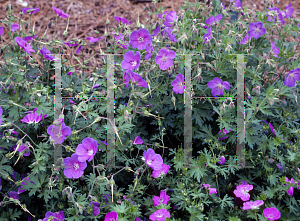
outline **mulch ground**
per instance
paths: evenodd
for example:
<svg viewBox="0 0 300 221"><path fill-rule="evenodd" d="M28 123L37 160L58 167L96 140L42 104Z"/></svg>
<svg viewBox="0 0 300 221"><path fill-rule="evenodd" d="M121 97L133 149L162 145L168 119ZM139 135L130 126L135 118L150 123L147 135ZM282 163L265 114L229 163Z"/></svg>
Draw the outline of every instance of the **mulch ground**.
<svg viewBox="0 0 300 221"><path fill-rule="evenodd" d="M86 48L93 53L100 53L100 47L103 52L111 36L106 37L104 35L105 29L109 30L109 34L111 34L111 30L117 28L117 23L113 16L123 17L132 22L130 26L131 30L135 30L137 19L144 25L147 17L153 25L159 19L153 15L151 17L146 14L150 11L154 12L154 5L150 2L135 3L136 0L59 0L16 0L12 1L0 1L0 19L6 18L7 12L5 7L12 4L14 14L19 17L20 8L26 7L31 8L37 7L41 10L32 16L31 21L35 26L35 30L38 37L43 36L46 30L47 34L43 42L47 42L53 39L54 35L56 16L52 8L52 6L60 9L66 13L70 14L69 20L68 33L65 37L63 34L67 25L68 19L62 18L58 19L57 28L57 39L64 42L77 38L84 39L91 36L96 37L104 37L96 43L87 42ZM169 11L177 11L178 14L180 7L186 0L164 0L155 4L157 8L164 7ZM278 7L282 10L291 3L295 10L294 12L299 19L300 17L300 0L281 0ZM254 4L257 11L264 11L264 6L263 1L257 0L243 0L243 6L246 5L250 10ZM94 58L88 63L89 67L93 67L102 63L101 58ZM10 44L8 34L3 34L1 43ZM67 50L64 50L64 54L70 54L72 50L74 53L76 49L67 47ZM29 15L24 14L22 19L29 22ZM230 0L221 0L227 8ZM5 27L4 33L8 32L8 26L0 23L0 25ZM85 60L92 56L87 53L84 53ZM68 64L72 65L78 63L73 59ZM32 55L37 59L39 64L41 63L38 55ZM110 24L106 25L106 19L110 19ZM51 20L52 24L47 30L47 26ZM93 31L98 29L99 35ZM88 73L92 72L92 69L85 72ZM140 1L148 1L146 0L137 0ZM149 32L152 34L152 30Z"/></svg>

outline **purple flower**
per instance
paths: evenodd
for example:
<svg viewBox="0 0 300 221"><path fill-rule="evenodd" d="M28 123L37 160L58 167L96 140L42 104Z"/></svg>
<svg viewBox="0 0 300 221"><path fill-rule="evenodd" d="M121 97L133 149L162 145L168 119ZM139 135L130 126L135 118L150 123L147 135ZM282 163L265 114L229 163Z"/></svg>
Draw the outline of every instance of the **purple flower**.
<svg viewBox="0 0 300 221"><path fill-rule="evenodd" d="M20 154L21 152L25 155L23 156L29 156L30 155L30 151L29 147L25 144L21 144L23 145L19 146L18 150L17 150ZM27 150L27 153L25 153L25 150ZM17 146L13 149L15 150Z"/></svg>
<svg viewBox="0 0 300 221"><path fill-rule="evenodd" d="M166 165L163 163L160 170L153 170L152 175L153 178L157 178L165 174L167 174L167 173L169 170L170 166L168 165Z"/></svg>
<svg viewBox="0 0 300 221"><path fill-rule="evenodd" d="M74 42L73 44L69 42L71 42L71 40L69 41L65 43L63 43L71 47L75 47L78 46L78 43Z"/></svg>
<svg viewBox="0 0 300 221"><path fill-rule="evenodd" d="M137 48L139 50L144 50L148 44L152 43L152 37L147 29L141 28L141 29L133 31L130 36L130 43L133 48Z"/></svg>
<svg viewBox="0 0 300 221"><path fill-rule="evenodd" d="M278 56L278 55L280 52L279 48L275 46L275 42L274 40L271 46L271 50L270 53L272 53L274 57L281 58L279 57Z"/></svg>
<svg viewBox="0 0 300 221"><path fill-rule="evenodd" d="M292 4L289 4L289 5L285 7L285 12L283 12L283 15L285 15L285 18L290 18L292 15L294 11L294 8L290 6L292 6Z"/></svg>
<svg viewBox="0 0 300 221"><path fill-rule="evenodd" d="M213 16L209 17L206 21L205 19L205 23L209 25L213 25L219 23L220 20L222 19L223 15L221 14L220 14L215 17Z"/></svg>
<svg viewBox="0 0 300 221"><path fill-rule="evenodd" d="M4 27L2 25L0 28L0 36L2 36L4 32Z"/></svg>
<svg viewBox="0 0 300 221"><path fill-rule="evenodd" d="M211 41L210 40L212 36L211 37L212 33L211 28L211 25L208 29L206 34L204 34L203 39L204 43L206 43L207 41Z"/></svg>
<svg viewBox="0 0 300 221"><path fill-rule="evenodd" d="M129 83L128 78L128 72L130 78L133 83L137 83L137 86L147 88L148 86L147 82L143 79L142 78L141 76L136 73L129 70L125 71L124 77L125 81L124 83L126 84L128 81ZM128 85L126 86L127 88L128 90ZM127 73L127 77L125 76Z"/></svg>
<svg viewBox="0 0 300 221"><path fill-rule="evenodd" d="M235 6L237 8L241 8L241 4L240 0L235 0L233 6ZM232 0L229 1L232 2Z"/></svg>
<svg viewBox="0 0 300 221"><path fill-rule="evenodd" d="M89 207L90 207L92 203L93 209L93 215L96 216L100 213L100 204L97 202L91 202L89 203Z"/></svg>
<svg viewBox="0 0 300 221"><path fill-rule="evenodd" d="M53 217L52 221L64 221L65 217L63 211L61 210L60 212L56 212L56 213L49 211L45 214L45 219L44 217L43 221L48 221L50 217Z"/></svg>
<svg viewBox="0 0 300 221"><path fill-rule="evenodd" d="M158 64L161 70L165 70L173 65L173 60L176 56L176 53L172 50L167 51L169 50L163 48L159 50L158 54L155 59L155 63Z"/></svg>
<svg viewBox="0 0 300 221"><path fill-rule="evenodd" d="M163 37L167 32L167 34L169 38L172 42L177 42L176 36L177 35L172 33L173 29L172 29L168 27L164 27L166 28L162 29L161 34Z"/></svg>
<svg viewBox="0 0 300 221"><path fill-rule="evenodd" d="M217 162L220 164L224 164L226 160L224 156L221 156L219 161Z"/></svg>
<svg viewBox="0 0 300 221"><path fill-rule="evenodd" d="M163 162L163 160L161 156L162 155L156 154L155 155L155 151L152 149L150 148L146 151L145 149L144 154L145 161L148 166L154 170L160 170L162 166Z"/></svg>
<svg viewBox="0 0 300 221"><path fill-rule="evenodd" d="M47 132L50 136L49 140L53 139L54 140L54 144L62 144L66 138L67 136L71 135L71 128L65 125L65 123L62 123L62 124L58 126L50 125L47 130Z"/></svg>
<svg viewBox="0 0 300 221"><path fill-rule="evenodd" d="M181 94L184 93L185 87L183 84L184 82L184 76L181 74L177 74L176 78L171 84L172 87L173 85L173 90L175 94L179 94L177 93Z"/></svg>
<svg viewBox="0 0 300 221"><path fill-rule="evenodd" d="M68 72L67 75L71 76L72 73L75 73L73 72Z"/></svg>
<svg viewBox="0 0 300 221"><path fill-rule="evenodd" d="M275 165L280 169L278 170L280 170L284 169L283 168L282 164L280 163Z"/></svg>
<svg viewBox="0 0 300 221"><path fill-rule="evenodd" d="M128 25L132 23L133 22L131 22L126 19L122 17L114 16L116 17L114 17L117 22L127 24Z"/></svg>
<svg viewBox="0 0 300 221"><path fill-rule="evenodd" d="M149 60L152 56L153 51L153 47L151 43L149 47L149 45L146 46L146 50L147 54L145 56L145 60Z"/></svg>
<svg viewBox="0 0 300 221"><path fill-rule="evenodd" d="M24 41L26 41L27 42L32 40L32 39L37 37L37 35L33 35L35 36L28 36L24 37Z"/></svg>
<svg viewBox="0 0 300 221"><path fill-rule="evenodd" d="M166 195L166 192L165 191L161 191L160 193L160 197L156 196L153 197L154 205L155 206L159 206L162 202L162 205L167 205L168 201L170 200L170 196Z"/></svg>
<svg viewBox="0 0 300 221"><path fill-rule="evenodd" d="M11 191L8 193L9 197L10 197L14 199L19 199L19 197L18 193L14 191Z"/></svg>
<svg viewBox="0 0 300 221"><path fill-rule="evenodd" d="M204 188L208 188L209 190L209 194L212 194L217 193L217 192L216 188L211 188L209 184L205 184L203 183L201 184L203 189L204 186Z"/></svg>
<svg viewBox="0 0 300 221"><path fill-rule="evenodd" d="M91 42L89 43L94 43L101 39L103 39L103 37L96 38L92 37L87 37L85 38Z"/></svg>
<svg viewBox="0 0 300 221"><path fill-rule="evenodd" d="M276 220L280 218L281 214L278 209L274 208L276 207L272 207L270 208L265 208L263 211L264 216L267 218L269 219L267 220Z"/></svg>
<svg viewBox="0 0 300 221"><path fill-rule="evenodd" d="M78 160L79 156L75 153L74 153L70 156L72 157L66 157L64 160L65 167L64 171L64 175L68 178L70 179L71 178L77 179L81 177L83 175L84 171L84 170L87 166L87 164L84 160L84 162L81 162Z"/></svg>
<svg viewBox="0 0 300 221"><path fill-rule="evenodd" d="M11 31L13 32L19 29L19 24L15 23L12 23L11 26Z"/></svg>
<svg viewBox="0 0 300 221"><path fill-rule="evenodd" d="M287 191L288 195L293 196L294 188L292 185ZM286 176L285 179L286 182L295 184L294 180L292 177L290 181L289 180ZM288 185L290 184L286 184L284 185Z"/></svg>
<svg viewBox="0 0 300 221"><path fill-rule="evenodd" d="M32 54L29 52L36 52L31 48L30 44L25 41L21 38L20 37L16 37L14 38L16 42L19 46L20 47L24 49L22 50L26 52L30 55Z"/></svg>
<svg viewBox="0 0 300 221"><path fill-rule="evenodd" d="M166 11L162 14L158 14L158 17L161 19L163 19L163 16L169 13L167 12L169 11Z"/></svg>
<svg viewBox="0 0 300 221"><path fill-rule="evenodd" d="M263 200L257 200L253 202L253 201L244 202L243 205L243 210L256 209L258 209L262 204L263 206L264 202Z"/></svg>
<svg viewBox="0 0 300 221"><path fill-rule="evenodd" d="M104 221L118 221L117 217L118 219L118 214L114 211L111 212L106 214L105 219Z"/></svg>
<svg viewBox="0 0 300 221"><path fill-rule="evenodd" d="M137 217L136 216L136 220L134 221L141 221L141 219Z"/></svg>
<svg viewBox="0 0 300 221"><path fill-rule="evenodd" d="M154 30L154 34L150 35L152 36L156 36L161 30L161 27L159 23L157 21L156 25L156 29Z"/></svg>
<svg viewBox="0 0 300 221"><path fill-rule="evenodd" d="M24 123L30 124L35 123L35 124L39 122L44 119L46 119L44 118L48 115L47 114L42 116L42 114L38 116L37 117L37 113L31 113L33 114L28 114L22 119L20 120Z"/></svg>
<svg viewBox="0 0 300 221"><path fill-rule="evenodd" d="M65 13L61 10L57 8L56 9L53 5L52 8L58 16L60 16L64 18L68 18L70 15Z"/></svg>
<svg viewBox="0 0 300 221"><path fill-rule="evenodd" d="M284 82L284 85L286 85L290 87L294 87L296 83L296 81L299 81L300 79L300 68L296 68L295 70L292 70L288 73Z"/></svg>
<svg viewBox="0 0 300 221"><path fill-rule="evenodd" d="M150 215L149 219L152 221L163 221L167 218L170 218L170 213L164 208L159 210L158 210L154 212L154 213Z"/></svg>
<svg viewBox="0 0 300 221"><path fill-rule="evenodd" d="M250 41L252 37L251 37L247 34L244 38L240 43L236 43L239 44L246 44Z"/></svg>
<svg viewBox="0 0 300 221"><path fill-rule="evenodd" d="M266 30L263 26L263 23L262 22L259 22L255 23L250 23L249 25L249 29L248 34L252 37L256 39L258 39L260 36L265 34Z"/></svg>
<svg viewBox="0 0 300 221"><path fill-rule="evenodd" d="M236 187L236 191L235 189L234 192L235 196L240 198L244 201L248 201L250 198L250 194L248 194L249 191L253 189L253 185L246 184L248 185L240 185Z"/></svg>
<svg viewBox="0 0 300 221"><path fill-rule="evenodd" d="M224 92L224 87L227 90L231 89L230 88L230 84L226 81L223 82L220 78L216 77L215 77L212 81L208 82L207 86L213 90L211 92L214 97L216 97L216 95L222 95Z"/></svg>
<svg viewBox="0 0 300 221"><path fill-rule="evenodd" d="M85 162L87 159L89 163L92 159L93 159L95 155L98 150L98 142L95 140L89 137L82 139L82 144L79 144L77 147L75 152L78 156L78 161L81 162Z"/></svg>
<svg viewBox="0 0 300 221"><path fill-rule="evenodd" d="M53 60L56 58L53 56L51 56L51 53L47 48L43 47L42 49L38 48L40 51L40 52L45 59L49 60Z"/></svg>
<svg viewBox="0 0 300 221"><path fill-rule="evenodd" d="M139 51L136 52L136 56L133 51L129 51L124 54L124 59L121 63L121 67L126 70L129 70L138 69L138 68L140 64L140 60L141 56Z"/></svg>
<svg viewBox="0 0 300 221"><path fill-rule="evenodd" d="M165 21L164 25L167 27L172 27L177 20L177 18L176 11L170 11L165 17Z"/></svg>
<svg viewBox="0 0 300 221"><path fill-rule="evenodd" d="M139 144L143 144L143 140L138 136L134 139L133 144L134 145Z"/></svg>
<svg viewBox="0 0 300 221"><path fill-rule="evenodd" d="M22 13L29 14L33 14L37 13L40 9L36 7L37 8L25 8L21 9L23 8L20 9L24 12ZM26 12L29 10L33 10L34 11Z"/></svg>

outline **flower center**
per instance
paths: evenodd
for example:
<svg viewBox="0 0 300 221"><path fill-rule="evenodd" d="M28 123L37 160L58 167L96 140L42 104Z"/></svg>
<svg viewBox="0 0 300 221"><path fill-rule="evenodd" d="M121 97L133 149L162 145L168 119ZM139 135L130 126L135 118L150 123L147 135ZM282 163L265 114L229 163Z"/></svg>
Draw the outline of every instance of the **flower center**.
<svg viewBox="0 0 300 221"><path fill-rule="evenodd" d="M224 86L221 84L219 84L218 87L220 89Z"/></svg>
<svg viewBox="0 0 300 221"><path fill-rule="evenodd" d="M141 38L140 36L138 39L139 42L142 42L143 40L142 36Z"/></svg>
<svg viewBox="0 0 300 221"><path fill-rule="evenodd" d="M89 156L93 155L93 150L89 150L88 153Z"/></svg>
<svg viewBox="0 0 300 221"><path fill-rule="evenodd" d="M151 165L152 164L152 160L147 160L147 164Z"/></svg>
<svg viewBox="0 0 300 221"><path fill-rule="evenodd" d="M162 59L164 61L164 63L167 59L164 55Z"/></svg>
<svg viewBox="0 0 300 221"><path fill-rule="evenodd" d="M257 28L255 30L256 32L260 32L258 31L261 29Z"/></svg>
<svg viewBox="0 0 300 221"><path fill-rule="evenodd" d="M290 74L289 77L293 79L293 74Z"/></svg>
<svg viewBox="0 0 300 221"><path fill-rule="evenodd" d="M76 162L73 166L73 167L76 171L79 167L79 166Z"/></svg>
<svg viewBox="0 0 300 221"><path fill-rule="evenodd" d="M129 62L131 63L133 67L137 65L137 63L138 62L134 61Z"/></svg>

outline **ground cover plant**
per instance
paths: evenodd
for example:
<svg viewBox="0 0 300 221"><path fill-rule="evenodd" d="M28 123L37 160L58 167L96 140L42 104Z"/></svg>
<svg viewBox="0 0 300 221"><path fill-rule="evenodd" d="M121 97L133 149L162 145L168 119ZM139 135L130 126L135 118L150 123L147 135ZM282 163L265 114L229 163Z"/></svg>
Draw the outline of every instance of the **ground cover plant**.
<svg viewBox="0 0 300 221"><path fill-rule="evenodd" d="M179 12L157 9L157 24L141 24L137 21L136 30L130 30L127 25L132 22L120 17L114 17L120 24L116 30L108 30L104 36L91 36L86 39L74 39L67 43L56 39L51 42L43 42L43 36L36 36L31 25L13 15L11 6L7 8L8 17L0 23L9 27L9 32L4 34L4 28L0 26L0 35L10 35L11 45L1 44L1 55L5 60L1 65L1 80L0 115L1 122L0 159L1 220L102 220L106 221L143 220L297 220L299 216L300 191L299 146L299 87L297 83L300 79L299 49L300 29L299 21L293 13L293 6L288 4L283 12L268 1L265 12L254 12L246 8L242 9L238 0L229 6L242 14L236 22L225 24L224 18L229 17L228 10L218 1L213 1L210 8L204 7L204 3L187 1ZM245 57L245 156L248 167L236 166L237 117L237 59L235 54L251 54ZM186 54L191 56L192 97L210 97L211 99L194 99L192 109L192 134L193 148L190 168L184 164L184 129L186 78ZM115 122L115 168L107 167L108 126L108 90L111 86L108 82L111 61L106 54L113 54ZM110 32L114 39L103 52L97 55L103 57L103 65L95 68L91 77L85 77L86 61L80 59L86 44L101 41ZM54 111L56 89L52 81L58 61L61 66L61 94L64 98L59 118ZM56 145L63 146L62 164L58 167L53 166ZM78 73L66 63L74 55L82 71ZM74 53L68 58L55 55L63 53L63 47L74 47ZM69 15L58 8L52 7L59 19L71 19ZM21 12L32 16L41 12L39 8L24 8ZM35 63L34 54L43 57L42 65ZM274 28L278 30L279 39L272 38ZM294 36L294 41L288 42L286 36ZM278 71L284 65L284 71Z"/></svg>

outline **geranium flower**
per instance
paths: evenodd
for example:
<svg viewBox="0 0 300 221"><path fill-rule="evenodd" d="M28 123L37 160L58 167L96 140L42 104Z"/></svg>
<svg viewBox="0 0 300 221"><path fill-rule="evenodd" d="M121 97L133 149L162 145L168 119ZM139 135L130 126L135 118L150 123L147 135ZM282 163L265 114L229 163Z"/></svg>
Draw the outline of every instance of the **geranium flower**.
<svg viewBox="0 0 300 221"><path fill-rule="evenodd" d="M2 117L3 111L3 110L0 105L0 117L1 115ZM2 121L1 117L0 118L0 126L2 122Z"/></svg>
<svg viewBox="0 0 300 221"><path fill-rule="evenodd" d="M165 174L167 174L167 173L169 170L170 166L168 165L166 165L163 163L160 170L153 170L152 172L152 176L153 178L157 178Z"/></svg>
<svg viewBox="0 0 300 221"><path fill-rule="evenodd" d="M23 156L29 156L30 155L30 151L29 147L25 144L21 144L23 145L19 146L18 150L17 150L20 154L21 152L25 155ZM16 145L15 148L12 149L15 150L17 146ZM27 153L25 153L25 150L27 150Z"/></svg>
<svg viewBox="0 0 300 221"><path fill-rule="evenodd" d="M93 205L93 215L96 216L100 213L100 204L97 202L90 202L89 205L90 208L91 204Z"/></svg>
<svg viewBox="0 0 300 221"><path fill-rule="evenodd" d="M146 88L148 87L148 83L139 75L136 73L129 70L127 70L127 73L125 70L124 79L125 77L125 81L124 84L125 82L125 86L128 81L129 83L128 78L128 76L125 76L125 74L129 75L129 77L133 83L137 85L138 87L142 87ZM128 85L127 88L128 90Z"/></svg>
<svg viewBox="0 0 300 221"><path fill-rule="evenodd" d="M285 11L281 13L286 17L283 18L290 18L292 15L294 11L294 8L290 6L292 6L292 4L289 4L289 5L285 7Z"/></svg>
<svg viewBox="0 0 300 221"><path fill-rule="evenodd" d="M27 190L22 190L22 187L25 185L27 185L27 183L25 183L25 181L23 181L18 189L18 194L20 194L26 191ZM31 179L28 177L27 176L26 181L28 181ZM35 184L35 183L31 181L31 183Z"/></svg>
<svg viewBox="0 0 300 221"><path fill-rule="evenodd" d="M41 121L41 120L46 119L44 118L48 115L46 114L42 116L42 114L38 116L36 112L34 112L38 109L36 108L33 112L33 113L28 114L22 119L20 120L24 123L30 124L35 123L35 124Z"/></svg>
<svg viewBox="0 0 300 221"><path fill-rule="evenodd" d="M233 7L234 6L237 8L241 8L241 4L240 0L230 0L230 2L234 1Z"/></svg>
<svg viewBox="0 0 300 221"><path fill-rule="evenodd" d="M300 68L296 68L295 70L292 70L288 73L284 82L284 85L286 85L290 87L294 87L296 83L296 81L299 81L300 79Z"/></svg>
<svg viewBox="0 0 300 221"><path fill-rule="evenodd" d="M25 8L21 9L23 8L20 9L24 12L22 13L29 14L33 14L37 13L40 9L36 7L37 8ZM26 12L29 10L33 10L34 11Z"/></svg>
<svg viewBox="0 0 300 221"><path fill-rule="evenodd" d="M170 196L166 195L166 192L165 191L161 191L160 193L160 197L156 196L153 197L154 205L155 206L159 206L162 202L162 205L167 205L168 201L170 200Z"/></svg>
<svg viewBox="0 0 300 221"><path fill-rule="evenodd" d="M294 188L292 185L287 191L288 195L293 196ZM290 181L289 180L286 176L285 179L286 182L295 184L294 180L292 177ZM288 185L290 184L286 184L284 185Z"/></svg>
<svg viewBox="0 0 300 221"><path fill-rule="evenodd" d="M73 41L75 43L71 43L71 41L72 40L68 41L65 43L63 43L71 47L75 47L78 46L78 43L77 43Z"/></svg>
<svg viewBox="0 0 300 221"><path fill-rule="evenodd" d="M143 140L138 136L134 139L133 144L134 145L139 144L143 144Z"/></svg>
<svg viewBox="0 0 300 221"><path fill-rule="evenodd" d="M155 59L155 63L158 64L161 70L165 70L173 65L173 60L176 56L176 53L172 50L168 50L164 48L159 50L158 54Z"/></svg>
<svg viewBox="0 0 300 221"><path fill-rule="evenodd" d="M141 56L139 51L138 50L135 55L134 52L130 51L129 51L124 54L124 59L121 63L121 67L126 70L129 70L138 69L138 68L140 64Z"/></svg>
<svg viewBox="0 0 300 221"><path fill-rule="evenodd" d="M275 165L280 169L278 170L280 170L284 169L283 168L282 164L280 163Z"/></svg>
<svg viewBox="0 0 300 221"><path fill-rule="evenodd" d="M141 29L133 31L130 36L130 43L133 48L137 48L139 50L144 50L148 44L152 43L152 37L147 29L141 28Z"/></svg>
<svg viewBox="0 0 300 221"><path fill-rule="evenodd" d="M279 48L275 46L275 41L273 41L271 46L271 50L270 53L273 54L274 57L281 58L279 57L278 56L279 52L280 54L280 49Z"/></svg>
<svg viewBox="0 0 300 221"><path fill-rule="evenodd" d="M40 51L40 52L45 59L49 60L53 60L56 58L53 56L51 56L51 53L47 48L43 47L42 49L38 48Z"/></svg>
<svg viewBox="0 0 300 221"><path fill-rule="evenodd" d="M49 211L45 214L45 218L41 221L48 221L50 217L51 219L51 217L53 218L52 221L64 221L65 217L63 212L62 210L60 211L55 213L50 211Z"/></svg>
<svg viewBox="0 0 300 221"><path fill-rule="evenodd" d="M217 192L216 188L211 188L209 184L205 184L203 183L201 184L203 189L204 186L204 188L208 188L209 190L209 194L217 193Z"/></svg>
<svg viewBox="0 0 300 221"><path fill-rule="evenodd" d="M215 77L212 81L208 82L207 86L213 90L211 92L214 97L216 97L216 95L222 95L224 92L224 87L227 90L231 89L230 88L230 84L226 81L223 82L220 78L216 77Z"/></svg>
<svg viewBox="0 0 300 221"><path fill-rule="evenodd" d="M2 25L0 28L0 36L2 36L4 32L4 27Z"/></svg>
<svg viewBox="0 0 300 221"><path fill-rule="evenodd" d="M281 214L278 209L274 208L276 207L272 207L270 208L265 208L263 211L264 216L269 220L276 220L280 218Z"/></svg>
<svg viewBox="0 0 300 221"><path fill-rule="evenodd" d="M20 47L24 49L22 50L26 52L30 55L32 54L29 52L36 52L31 48L30 44L25 41L21 38L20 37L16 37L14 38L16 42L19 46Z"/></svg>
<svg viewBox="0 0 300 221"><path fill-rule="evenodd" d="M71 15L65 13L61 10L57 8L56 9L53 5L52 8L58 16L65 18L67 18Z"/></svg>
<svg viewBox="0 0 300 221"><path fill-rule="evenodd" d="M24 41L26 41L27 42L32 40L32 39L37 37L37 35L33 35L35 36L28 36L24 37Z"/></svg>
<svg viewBox="0 0 300 221"><path fill-rule="evenodd" d="M243 209L245 210L254 209L258 209L262 204L263 206L264 202L263 200L257 200L253 202L253 201L244 202L243 205Z"/></svg>
<svg viewBox="0 0 300 221"><path fill-rule="evenodd" d="M146 46L146 50L147 54L146 54L144 59L147 60L149 60L152 56L153 51L153 47L151 43L149 47L149 45Z"/></svg>
<svg viewBox="0 0 300 221"><path fill-rule="evenodd" d="M220 20L222 19L223 15L221 14L220 14L215 17L213 16L209 17L206 21L205 19L205 23L209 25L213 25L219 23Z"/></svg>
<svg viewBox="0 0 300 221"><path fill-rule="evenodd" d="M11 26L11 31L13 32L19 29L19 24L15 23L12 23Z"/></svg>
<svg viewBox="0 0 300 221"><path fill-rule="evenodd" d="M8 193L9 197L10 197L14 199L19 199L19 197L18 193L14 191L11 191Z"/></svg>
<svg viewBox="0 0 300 221"><path fill-rule="evenodd" d="M252 37L256 39L258 39L260 36L265 34L266 30L263 26L263 23L262 22L259 22L255 23L250 23L249 25L249 29L248 34Z"/></svg>
<svg viewBox="0 0 300 221"><path fill-rule="evenodd" d="M128 25L132 23L133 22L131 22L126 19L122 17L114 16L116 17L114 17L117 22L127 24Z"/></svg>
<svg viewBox="0 0 300 221"><path fill-rule="evenodd" d="M88 40L92 43L94 43L101 39L103 39L103 37L96 38L92 37L86 37L87 41Z"/></svg>
<svg viewBox="0 0 300 221"><path fill-rule="evenodd" d="M211 25L208 29L206 34L204 34L203 39L204 43L206 43L207 41L211 41L210 40L212 36L211 37L212 33L211 28Z"/></svg>
<svg viewBox="0 0 300 221"><path fill-rule="evenodd" d="M250 41L252 37L247 34L244 38L240 43L236 43L239 44L246 44Z"/></svg>
<svg viewBox="0 0 300 221"><path fill-rule="evenodd" d="M95 140L89 137L82 139L82 144L79 144L76 149L75 152L78 156L78 161L81 162L85 162L87 159L89 163L92 159L93 159L95 155L98 150L98 142Z"/></svg>
<svg viewBox="0 0 300 221"><path fill-rule="evenodd" d="M111 212L106 214L105 219L104 221L118 221L117 217L118 219L118 214L114 211Z"/></svg>
<svg viewBox="0 0 300 221"><path fill-rule="evenodd" d="M173 91L175 94L179 94L177 93L181 94L184 93L185 87L183 84L184 82L184 76L181 74L177 74L176 78L171 84L172 88L173 86Z"/></svg>
<svg viewBox="0 0 300 221"><path fill-rule="evenodd" d="M219 131L219 133L222 132L221 134L225 134L226 135L228 133L231 132L231 129L230 128L228 132L226 131L226 129L223 129ZM223 138L218 138L219 140L223 140ZM224 139L227 139L228 137L224 137ZM223 131L223 132L222 131Z"/></svg>
<svg viewBox="0 0 300 221"><path fill-rule="evenodd" d="M217 162L220 164L224 164L226 160L224 156L221 156L219 161Z"/></svg>
<svg viewBox="0 0 300 221"><path fill-rule="evenodd" d="M150 215L149 219L152 221L163 221L167 218L170 218L170 213L164 208L159 210L158 210L154 212L154 213Z"/></svg>
<svg viewBox="0 0 300 221"><path fill-rule="evenodd" d="M80 162L78 159L78 155L75 153L74 153L70 156L72 157L66 157L64 160L65 167L64 171L64 175L68 178L70 179L72 178L77 179L81 177L83 175L84 171L84 170L87 166L87 165L86 161Z"/></svg>
<svg viewBox="0 0 300 221"><path fill-rule="evenodd" d="M175 23L177 20L177 18L176 11L171 11L165 16L165 20L164 25L167 27L172 27Z"/></svg>
<svg viewBox="0 0 300 221"><path fill-rule="evenodd" d="M156 154L155 155L155 151L152 149L150 148L146 151L145 149L144 154L144 158L147 165L154 170L160 170L162 166L163 162L163 160L161 156L162 155Z"/></svg>
<svg viewBox="0 0 300 221"><path fill-rule="evenodd" d="M167 34L169 39L173 42L177 42L176 36L175 32L173 35L172 31L174 30L168 27L166 27L162 29L161 34L163 37L166 33Z"/></svg>
<svg viewBox="0 0 300 221"><path fill-rule="evenodd" d="M165 18L163 16L169 13L167 12L169 11L166 11L162 14L158 14L158 17L161 19Z"/></svg>
<svg viewBox="0 0 300 221"><path fill-rule="evenodd" d="M248 201L250 198L250 194L248 194L249 191L253 189L253 185L246 184L248 185L241 185L237 186L236 190L234 190L234 192L235 196L240 198L244 201Z"/></svg>
<svg viewBox="0 0 300 221"><path fill-rule="evenodd" d="M49 140L53 139L54 140L54 144L62 144L66 138L67 136L71 135L71 128L65 125L65 123L62 123L62 124L58 126L50 125L47 130L47 132L50 136Z"/></svg>

